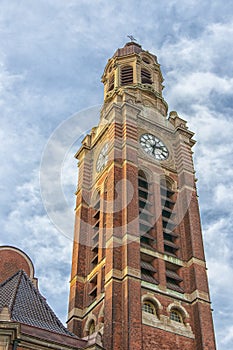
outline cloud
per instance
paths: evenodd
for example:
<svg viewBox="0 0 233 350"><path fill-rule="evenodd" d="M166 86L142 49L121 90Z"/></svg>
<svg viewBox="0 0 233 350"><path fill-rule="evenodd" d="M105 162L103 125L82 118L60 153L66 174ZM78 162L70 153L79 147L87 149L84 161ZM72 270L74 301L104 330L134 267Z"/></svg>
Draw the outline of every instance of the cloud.
<svg viewBox="0 0 233 350"><path fill-rule="evenodd" d="M48 297L48 302L60 315L64 321L66 317L68 299L67 299L69 284L70 265L72 248L72 240L66 237L58 231L53 222L50 221L43 207L41 199L38 175L37 170L31 180L16 187L15 199L12 204L11 210L4 218L1 223L3 235L1 235L0 244L17 246L26 252L31 258L35 266L36 276L39 280L39 288L42 294ZM63 210L59 214L69 218L68 213ZM59 300L63 300L62 304Z"/></svg>

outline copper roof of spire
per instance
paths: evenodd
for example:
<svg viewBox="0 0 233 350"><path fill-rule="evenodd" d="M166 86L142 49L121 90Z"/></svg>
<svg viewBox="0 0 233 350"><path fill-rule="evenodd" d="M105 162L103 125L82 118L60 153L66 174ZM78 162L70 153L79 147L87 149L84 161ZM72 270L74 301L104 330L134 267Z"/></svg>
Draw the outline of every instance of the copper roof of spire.
<svg viewBox="0 0 233 350"><path fill-rule="evenodd" d="M128 55L135 53L139 53L143 51L141 45L138 44L132 41L133 42L130 42L126 43L124 47L122 48L117 49L117 50L114 55L114 57L118 57Z"/></svg>
<svg viewBox="0 0 233 350"><path fill-rule="evenodd" d="M147 52L148 54L148 51L143 50L141 45L132 41L127 43L126 43L124 47L122 48L118 48L114 54L113 57L120 57L129 55L134 54L134 53L139 54L142 52ZM150 53L151 57L152 55L156 63L158 63L157 60L157 56L153 54Z"/></svg>

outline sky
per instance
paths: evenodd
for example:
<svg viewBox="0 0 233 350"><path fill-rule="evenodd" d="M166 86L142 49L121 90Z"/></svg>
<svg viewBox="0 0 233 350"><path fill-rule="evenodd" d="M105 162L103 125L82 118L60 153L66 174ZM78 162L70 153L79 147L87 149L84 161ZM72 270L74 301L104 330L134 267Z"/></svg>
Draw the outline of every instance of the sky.
<svg viewBox="0 0 233 350"><path fill-rule="evenodd" d="M0 0L0 151L1 155L0 184L1 189L0 204L0 245L13 245L25 251L34 263L40 290L61 320L66 322L71 257L77 165L74 155L83 136L90 128L98 123L99 113L103 99L103 88L101 76L108 60L119 47L123 47L128 40L127 35L132 34L144 49L157 55L164 78L164 96L169 106L169 111L176 110L181 117L188 121L188 126L195 134L194 158L205 248L218 350L233 350L233 228L233 214L232 210L233 196L233 103L233 44L233 9L231 1L213 0L116 1L62 0L31 1L27 0Z"/></svg>

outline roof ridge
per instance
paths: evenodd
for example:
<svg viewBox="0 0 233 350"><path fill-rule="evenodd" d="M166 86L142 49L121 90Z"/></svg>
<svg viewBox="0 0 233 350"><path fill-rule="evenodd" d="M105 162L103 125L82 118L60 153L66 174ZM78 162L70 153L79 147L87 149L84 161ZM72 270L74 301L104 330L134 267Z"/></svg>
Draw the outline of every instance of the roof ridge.
<svg viewBox="0 0 233 350"><path fill-rule="evenodd" d="M53 330L55 333L64 334L74 337L74 334L65 327L38 289L24 270L20 270L1 284L0 285L0 305L4 307L5 301L11 315L11 320L20 322L28 325L35 326L42 329Z"/></svg>
<svg viewBox="0 0 233 350"><path fill-rule="evenodd" d="M18 272L24 271L20 269L19 270L5 280L1 283L0 282L0 287L4 286L4 285L14 278L20 273Z"/></svg>
<svg viewBox="0 0 233 350"><path fill-rule="evenodd" d="M12 311L13 309L17 294L18 288L20 284L22 277L24 271L23 270L19 270L18 273L19 274L17 283L15 287L14 293L13 293L11 301L9 307L10 305L10 310Z"/></svg>
<svg viewBox="0 0 233 350"><path fill-rule="evenodd" d="M74 336L74 334L67 329L60 320L55 313L48 303L46 299L34 285L28 275L22 269L21 277L19 283L22 279L22 277L23 275L25 279L31 290L35 293L39 300L41 304L41 306L44 306L45 308L59 328L62 328L63 331L67 333L67 335ZM20 284L20 282L17 287L18 290L18 288Z"/></svg>
<svg viewBox="0 0 233 350"><path fill-rule="evenodd" d="M56 315L54 311L52 309L47 302L47 300L33 284L29 277L25 274L25 276L30 285L30 286L38 296L41 302L42 303L43 303L46 308L51 314L52 316L58 324L64 328L64 330L68 331L67 329L59 319Z"/></svg>
<svg viewBox="0 0 233 350"><path fill-rule="evenodd" d="M18 286L19 286L23 271L24 270L18 270L17 272L8 278L3 282L0 285L0 287L2 287L6 285L15 278L19 279L18 280L12 291L12 296L11 294L9 305L8 303L8 308L10 312L11 313L13 309L14 304L17 294Z"/></svg>

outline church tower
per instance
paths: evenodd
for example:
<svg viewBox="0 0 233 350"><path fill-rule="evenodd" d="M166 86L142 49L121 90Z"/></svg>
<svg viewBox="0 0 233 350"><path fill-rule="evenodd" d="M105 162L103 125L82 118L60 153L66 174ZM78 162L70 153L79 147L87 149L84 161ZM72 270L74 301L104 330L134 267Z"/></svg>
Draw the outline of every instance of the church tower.
<svg viewBox="0 0 233 350"><path fill-rule="evenodd" d="M68 321L68 328L80 337L91 337L96 331L101 339L103 349L136 350L174 350L215 350L215 343L203 245L192 156L193 134L188 128L186 121L173 111L167 116L168 106L162 95L163 79L157 57L150 53L134 42L129 42L122 48L118 49L106 65L102 79L104 86L104 103L101 111L99 124L83 139L81 147L76 154L79 167L73 252Z"/></svg>

